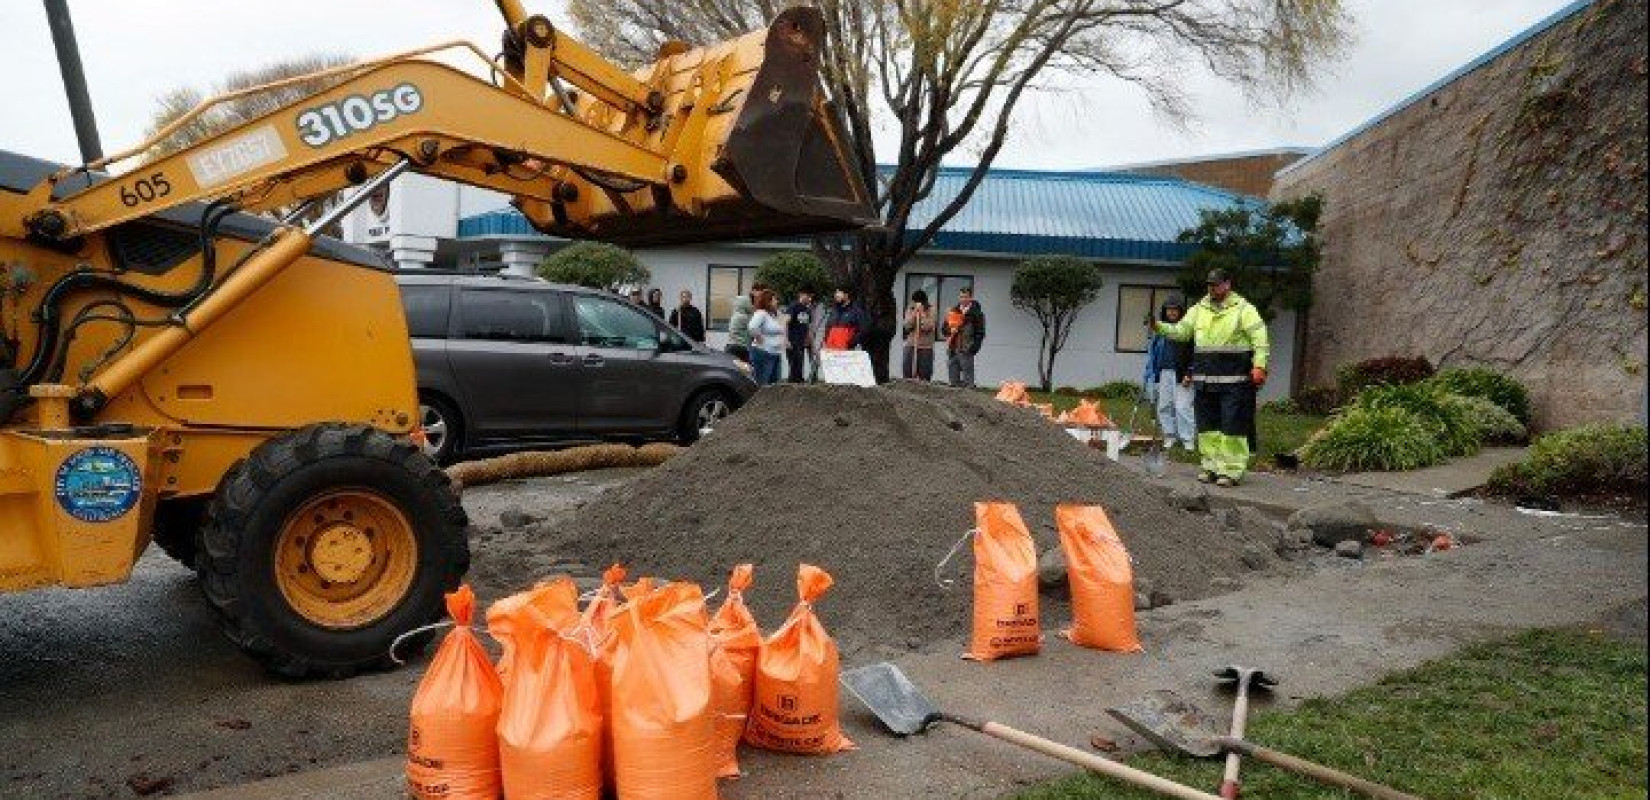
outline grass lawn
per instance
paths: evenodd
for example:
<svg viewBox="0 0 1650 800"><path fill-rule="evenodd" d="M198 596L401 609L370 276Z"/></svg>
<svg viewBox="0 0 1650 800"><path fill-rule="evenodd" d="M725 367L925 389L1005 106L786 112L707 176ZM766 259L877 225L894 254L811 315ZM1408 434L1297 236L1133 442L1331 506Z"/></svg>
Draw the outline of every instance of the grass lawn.
<svg viewBox="0 0 1650 800"><path fill-rule="evenodd" d="M1527 632L1514 638L1476 646L1336 699L1308 701L1292 711L1258 713L1251 720L1249 739L1432 799L1467 798L1535 800L1567 798L1644 798L1646 794L1646 657L1643 645L1625 644L1591 632L1559 630ZM1248 760L1244 763L1244 796L1274 800L1353 796ZM1082 775L1037 786L1016 796L1020 800L1073 800L1157 797L1106 779ZM1131 759L1131 764L1210 791L1220 783L1221 764L1152 754Z"/></svg>
<svg viewBox="0 0 1650 800"><path fill-rule="evenodd" d="M1268 469L1275 453L1291 452L1303 445L1311 435L1324 426L1329 418L1323 416L1296 414L1280 414L1263 410L1258 413L1260 456L1256 464L1257 468ZM1133 407L1133 401L1102 399L1100 403L1104 411L1119 425L1126 426ZM1074 407L1079 398L1032 391L1030 395L1034 403L1053 403L1057 412ZM1156 432L1155 411L1149 406L1141 406L1135 425L1142 432ZM1194 463L1197 459L1182 449L1176 449L1174 459Z"/></svg>

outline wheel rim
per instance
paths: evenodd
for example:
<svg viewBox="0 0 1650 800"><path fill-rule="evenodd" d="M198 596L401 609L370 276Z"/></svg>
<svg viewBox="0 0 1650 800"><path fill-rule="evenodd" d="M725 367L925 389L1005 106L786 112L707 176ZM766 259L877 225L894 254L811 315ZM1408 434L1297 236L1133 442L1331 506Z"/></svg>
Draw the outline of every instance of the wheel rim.
<svg viewBox="0 0 1650 800"><path fill-rule="evenodd" d="M440 453L448 439L449 433L448 421L439 409L433 406L421 404L420 409L421 426L424 434L424 439L422 447L426 455L434 457Z"/></svg>
<svg viewBox="0 0 1650 800"><path fill-rule="evenodd" d="M418 561L417 539L407 517L387 498L371 490L349 489L328 492L313 498L288 517L275 543L275 574L277 586L288 605L308 622L327 629L352 629L366 626L384 617L403 600L411 586Z"/></svg>
<svg viewBox="0 0 1650 800"><path fill-rule="evenodd" d="M719 397L712 397L701 404L697 416L697 428L702 431L713 428L715 424L726 417L731 413L731 409L727 401Z"/></svg>

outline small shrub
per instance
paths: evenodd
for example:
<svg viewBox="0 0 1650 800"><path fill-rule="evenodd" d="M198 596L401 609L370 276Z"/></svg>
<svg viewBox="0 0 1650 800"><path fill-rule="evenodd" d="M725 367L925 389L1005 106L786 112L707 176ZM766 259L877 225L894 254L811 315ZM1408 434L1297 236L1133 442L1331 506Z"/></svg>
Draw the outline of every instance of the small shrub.
<svg viewBox="0 0 1650 800"><path fill-rule="evenodd" d="M1521 423L1527 425L1530 419L1530 400L1528 391L1524 385L1515 379L1492 369L1475 367L1443 370L1432 377L1429 382L1450 393L1487 399L1509 412Z"/></svg>
<svg viewBox="0 0 1650 800"><path fill-rule="evenodd" d="M1297 415L1303 413L1298 403L1292 398L1282 398L1269 401L1261 405L1260 411L1268 413L1283 415Z"/></svg>
<svg viewBox="0 0 1650 800"><path fill-rule="evenodd" d="M1358 406L1348 409L1310 439L1299 452L1303 464L1311 468L1340 471L1396 471L1416 469L1439 463L1447 457L1431 423L1404 407L1393 405L1378 407Z"/></svg>
<svg viewBox="0 0 1650 800"><path fill-rule="evenodd" d="M1343 405L1344 400L1339 390L1331 385L1305 388L1295 396L1294 400L1301 413L1322 416L1332 414Z"/></svg>
<svg viewBox="0 0 1650 800"><path fill-rule="evenodd" d="M1139 399L1143 391L1141 385L1137 381L1120 380L1109 382L1089 390L1086 394L1103 399L1124 400L1133 402Z"/></svg>
<svg viewBox="0 0 1650 800"><path fill-rule="evenodd" d="M1445 394L1434 387L1424 384L1382 385L1368 388L1357 397L1356 406L1369 409L1389 408L1393 407L1402 408L1414 414L1433 431L1434 436L1447 456L1469 455L1477 451L1481 444L1480 428L1460 405L1444 402Z"/></svg>
<svg viewBox="0 0 1650 800"><path fill-rule="evenodd" d="M1614 493L1643 495L1647 487L1647 439L1645 427L1595 424L1564 430L1542 436L1535 441L1524 461L1498 468L1489 481L1491 489L1505 493L1557 494L1584 494Z"/></svg>
<svg viewBox="0 0 1650 800"><path fill-rule="evenodd" d="M1398 356L1388 356L1342 365L1337 371L1337 388L1344 399L1349 400L1354 398L1367 388L1378 386L1407 385L1421 382L1431 377L1435 371L1433 365L1423 356L1408 357Z"/></svg>
<svg viewBox="0 0 1650 800"><path fill-rule="evenodd" d="M1529 437L1526 427L1509 411L1487 398L1449 393L1444 393L1439 401L1451 407L1451 411L1474 428L1478 442L1486 444L1503 444L1523 442Z"/></svg>
<svg viewBox="0 0 1650 800"><path fill-rule="evenodd" d="M536 269L538 276L551 282L564 283L615 292L625 288L642 287L651 280L650 271L629 251L611 244L589 241L580 241L567 246L548 256Z"/></svg>
<svg viewBox="0 0 1650 800"><path fill-rule="evenodd" d="M1083 394L1082 390L1071 386L1061 386L1053 389L1052 394L1060 396L1073 397L1081 397Z"/></svg>

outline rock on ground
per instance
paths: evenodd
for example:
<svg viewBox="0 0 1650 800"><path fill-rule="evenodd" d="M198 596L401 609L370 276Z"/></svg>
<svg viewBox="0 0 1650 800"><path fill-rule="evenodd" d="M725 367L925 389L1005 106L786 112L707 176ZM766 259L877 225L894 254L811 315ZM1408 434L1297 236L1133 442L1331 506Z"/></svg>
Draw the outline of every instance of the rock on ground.
<svg viewBox="0 0 1650 800"><path fill-rule="evenodd" d="M1346 501L1307 507L1296 512L1288 519L1288 528L1310 530L1314 543L1326 547L1333 547L1343 541L1354 540L1363 543L1378 523L1370 509L1357 501Z"/></svg>

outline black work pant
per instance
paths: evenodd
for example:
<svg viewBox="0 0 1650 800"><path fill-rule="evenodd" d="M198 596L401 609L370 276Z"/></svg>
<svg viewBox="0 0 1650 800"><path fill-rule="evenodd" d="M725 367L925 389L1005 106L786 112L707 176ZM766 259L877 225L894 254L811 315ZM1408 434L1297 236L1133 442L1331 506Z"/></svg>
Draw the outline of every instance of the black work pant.
<svg viewBox="0 0 1650 800"><path fill-rule="evenodd" d="M1256 403L1257 387L1247 380L1241 383L1221 383L1197 382L1194 409L1197 431L1218 432L1225 435L1246 438L1254 446Z"/></svg>
<svg viewBox="0 0 1650 800"><path fill-rule="evenodd" d="M786 351L786 356L788 373L787 381L791 383L802 383L806 381L807 374L804 369L805 363L806 348L792 344Z"/></svg>

